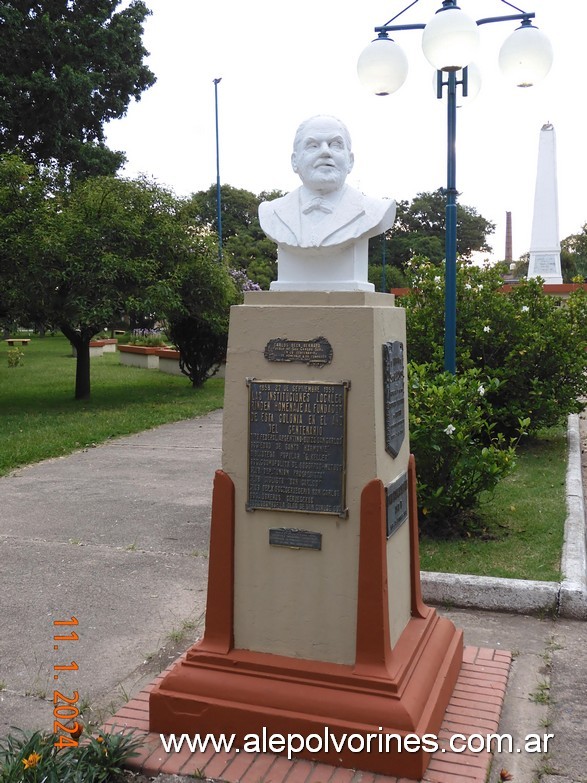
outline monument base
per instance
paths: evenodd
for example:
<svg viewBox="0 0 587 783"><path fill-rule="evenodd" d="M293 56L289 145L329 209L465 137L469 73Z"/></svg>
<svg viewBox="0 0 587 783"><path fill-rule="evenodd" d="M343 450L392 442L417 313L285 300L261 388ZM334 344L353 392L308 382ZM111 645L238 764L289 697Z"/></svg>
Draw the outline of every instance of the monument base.
<svg viewBox="0 0 587 783"><path fill-rule="evenodd" d="M378 478L365 485L361 497L356 652L355 665L321 662L233 648L234 530L234 484L227 474L218 470L214 485L205 637L188 651L150 695L149 731L163 733L235 734L235 748L285 753L338 766L415 779L422 778L432 755L425 735L437 735L460 669L462 657L462 631L422 602L420 590L415 466L411 457L409 471L411 617L392 650L389 639L388 594L385 489Z"/></svg>

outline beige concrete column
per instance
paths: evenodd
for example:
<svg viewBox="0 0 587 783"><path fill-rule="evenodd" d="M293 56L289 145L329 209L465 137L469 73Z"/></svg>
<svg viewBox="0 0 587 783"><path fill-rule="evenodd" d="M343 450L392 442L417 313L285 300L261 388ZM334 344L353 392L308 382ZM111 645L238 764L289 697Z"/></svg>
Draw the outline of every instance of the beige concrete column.
<svg viewBox="0 0 587 783"><path fill-rule="evenodd" d="M245 304L232 309L226 375L222 466L235 484L235 561L234 628L235 648L352 665L355 654L359 539L361 491L375 477L387 485L406 471L409 452L406 391L404 310L395 307L391 295L355 291L349 292L253 292L246 295ZM304 511L247 510L250 433L249 387L246 379L273 384L349 384L346 400L345 516ZM387 540L390 627L393 646L410 618L409 525L401 525ZM394 457L386 451L383 367L383 344L397 341L403 344L405 432L399 453ZM332 348L332 361L319 367L299 361L269 361L264 354L269 340L309 341L322 336ZM276 528L297 529L321 534L321 549L294 549L269 544L269 531ZM321 426L307 409L299 415L306 426ZM304 485L304 479L292 475L292 484Z"/></svg>

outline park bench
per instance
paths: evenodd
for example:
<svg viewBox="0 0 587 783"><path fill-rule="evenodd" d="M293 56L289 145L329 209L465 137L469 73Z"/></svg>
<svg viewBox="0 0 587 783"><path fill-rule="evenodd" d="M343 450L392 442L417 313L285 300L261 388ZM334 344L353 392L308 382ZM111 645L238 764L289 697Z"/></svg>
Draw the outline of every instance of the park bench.
<svg viewBox="0 0 587 783"><path fill-rule="evenodd" d="M17 345L26 346L30 342L30 338L8 338L5 340L9 346L13 347Z"/></svg>

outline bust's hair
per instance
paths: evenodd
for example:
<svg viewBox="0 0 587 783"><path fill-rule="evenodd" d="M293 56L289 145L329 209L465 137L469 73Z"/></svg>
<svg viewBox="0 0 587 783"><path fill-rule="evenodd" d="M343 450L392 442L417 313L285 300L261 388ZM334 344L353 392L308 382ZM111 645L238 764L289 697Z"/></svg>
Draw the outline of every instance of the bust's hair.
<svg viewBox="0 0 587 783"><path fill-rule="evenodd" d="M348 151L350 151L352 147L351 137L347 127L343 122L333 115L313 115L302 122L297 129L295 134L293 146L294 152L298 144L301 140L307 126L316 120L321 119L328 119L332 120L338 124L344 137Z"/></svg>

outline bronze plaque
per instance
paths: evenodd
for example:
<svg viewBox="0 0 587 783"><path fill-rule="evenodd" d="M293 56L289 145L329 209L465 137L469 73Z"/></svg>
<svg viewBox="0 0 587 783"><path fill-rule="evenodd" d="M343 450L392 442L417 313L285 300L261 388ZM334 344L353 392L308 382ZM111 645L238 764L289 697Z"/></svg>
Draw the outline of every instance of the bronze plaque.
<svg viewBox="0 0 587 783"><path fill-rule="evenodd" d="M271 528L269 531L269 545L297 549L304 549L321 550L322 534L317 532L290 528Z"/></svg>
<svg viewBox="0 0 587 783"><path fill-rule="evenodd" d="M398 455L405 436L406 422L405 398L404 389L404 347L402 341L394 341L383 344L383 367L384 403L385 447L387 452L394 458Z"/></svg>
<svg viewBox="0 0 587 783"><path fill-rule="evenodd" d="M333 350L331 345L325 337L319 337L311 340L291 340L284 338L271 339L267 344L264 353L265 359L271 362L298 362L313 366L321 367L332 362Z"/></svg>
<svg viewBox="0 0 587 783"><path fill-rule="evenodd" d="M404 471L398 478L385 487L386 497L386 511L387 539L405 522L408 517L408 482L407 475Z"/></svg>
<svg viewBox="0 0 587 783"><path fill-rule="evenodd" d="M263 509L330 514L346 517L345 489L346 479L346 399L350 383L259 381L249 378L249 437L247 510Z"/></svg>

